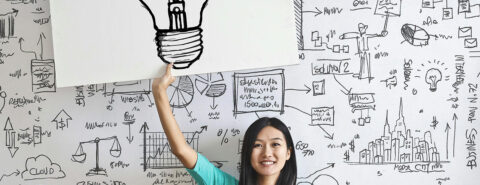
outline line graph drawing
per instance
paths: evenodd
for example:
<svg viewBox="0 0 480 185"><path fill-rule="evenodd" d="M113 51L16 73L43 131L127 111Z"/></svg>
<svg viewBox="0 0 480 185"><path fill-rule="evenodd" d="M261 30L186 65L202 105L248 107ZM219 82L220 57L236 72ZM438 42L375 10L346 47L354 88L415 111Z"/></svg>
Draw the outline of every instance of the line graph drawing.
<svg viewBox="0 0 480 185"><path fill-rule="evenodd" d="M340 185L337 179L330 175L324 173L323 171L330 168L334 168L335 163L328 163L328 166L318 170L310 174L306 177L298 177L297 180L297 184L295 185Z"/></svg>
<svg viewBox="0 0 480 185"><path fill-rule="evenodd" d="M166 136L164 132L147 132L148 128L149 130L147 123L144 123L139 133L143 133L143 145L141 145L143 148L143 163L142 163L144 170L149 169L165 169L180 168L184 168L183 164L180 161L176 156L172 153L170 145ZM190 132L182 132L187 142L194 150L198 152L199 136L202 132L207 130L207 126L202 126L200 131Z"/></svg>

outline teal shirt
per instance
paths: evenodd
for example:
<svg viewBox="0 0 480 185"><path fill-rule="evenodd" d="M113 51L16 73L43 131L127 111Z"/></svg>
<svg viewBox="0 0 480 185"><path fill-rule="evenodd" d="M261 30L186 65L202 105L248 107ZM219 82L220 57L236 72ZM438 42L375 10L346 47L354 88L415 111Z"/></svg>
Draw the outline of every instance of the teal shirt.
<svg viewBox="0 0 480 185"><path fill-rule="evenodd" d="M197 161L195 167L192 169L186 169L199 185L238 185L239 182L232 176L224 172L216 167L211 163L202 155L198 153L197 154Z"/></svg>

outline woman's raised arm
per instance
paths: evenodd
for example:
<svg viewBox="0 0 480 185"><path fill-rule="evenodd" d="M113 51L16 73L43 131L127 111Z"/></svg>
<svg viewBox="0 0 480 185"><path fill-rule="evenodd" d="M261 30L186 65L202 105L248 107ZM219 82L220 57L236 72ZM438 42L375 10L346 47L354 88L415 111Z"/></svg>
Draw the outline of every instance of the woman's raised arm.
<svg viewBox="0 0 480 185"><path fill-rule="evenodd" d="M169 85L175 81L175 77L171 75L172 64L169 64L164 75L160 78L154 79L152 85L152 90L155 101L156 106L161 123L169 143L170 143L171 151L176 155L186 168L193 169L195 166L197 159L197 154L195 150L188 145L174 117L169 103L169 99L167 95L166 91Z"/></svg>

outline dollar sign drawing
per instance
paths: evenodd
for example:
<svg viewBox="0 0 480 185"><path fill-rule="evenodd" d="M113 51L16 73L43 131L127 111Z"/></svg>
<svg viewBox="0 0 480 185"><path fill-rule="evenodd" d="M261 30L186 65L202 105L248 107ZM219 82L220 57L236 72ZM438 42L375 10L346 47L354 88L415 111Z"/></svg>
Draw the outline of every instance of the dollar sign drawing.
<svg viewBox="0 0 480 185"><path fill-rule="evenodd" d="M1 114L5 105L6 99L6 93L5 91L1 91L1 86L0 89L0 114Z"/></svg>

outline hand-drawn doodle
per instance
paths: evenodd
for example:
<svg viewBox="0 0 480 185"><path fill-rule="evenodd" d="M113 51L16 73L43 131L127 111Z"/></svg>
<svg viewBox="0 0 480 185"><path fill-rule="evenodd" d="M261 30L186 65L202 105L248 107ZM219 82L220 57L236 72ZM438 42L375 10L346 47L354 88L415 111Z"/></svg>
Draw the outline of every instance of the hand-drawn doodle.
<svg viewBox="0 0 480 185"><path fill-rule="evenodd" d="M196 89L203 95L205 92L205 96L212 98L213 104L209 107L213 110L215 110L218 105L215 104L215 98L222 96L225 93L227 85L225 83L223 76L223 74L219 72L220 73L212 73L200 75L196 75L195 84Z"/></svg>
<svg viewBox="0 0 480 185"><path fill-rule="evenodd" d="M143 133L143 145L141 145L143 148L143 163L142 163L144 171L147 169L161 169L180 168L184 168L183 164L179 160L171 151L170 145L164 132L147 132L149 129L146 121L141 128L140 133ZM202 132L207 130L207 126L202 126L200 131L190 132L182 132L187 142L194 150L198 152L199 136Z"/></svg>
<svg viewBox="0 0 480 185"><path fill-rule="evenodd" d="M422 28L418 26L411 24L404 24L401 29L401 33L404 39L405 40L401 43L405 42L405 41L414 46L425 46L429 44L430 36L425 29Z"/></svg>
<svg viewBox="0 0 480 185"><path fill-rule="evenodd" d="M466 156L467 161L466 166L470 168L471 170L477 167L477 160L476 141L476 137L478 133L476 129L474 128L470 129L467 129L465 132L465 136L467 140L466 144L467 148L466 147L467 153L467 158Z"/></svg>
<svg viewBox="0 0 480 185"><path fill-rule="evenodd" d="M425 82L430 85L429 91L434 92L436 91L438 86L437 85L442 79L442 74L439 69L434 68L432 68L428 70L425 75Z"/></svg>
<svg viewBox="0 0 480 185"><path fill-rule="evenodd" d="M47 156L42 154L35 157L31 157L26 160L25 165L25 169L21 174L22 178L25 180L49 179L56 179L65 178L66 176L65 172L64 172L59 164L55 163L51 162L53 161Z"/></svg>
<svg viewBox="0 0 480 185"><path fill-rule="evenodd" d="M402 0L377 0L374 14L377 15L381 15L385 16L385 20L384 27L382 33L382 34L385 38L386 34L388 34L387 30L389 17L401 17Z"/></svg>
<svg viewBox="0 0 480 185"><path fill-rule="evenodd" d="M360 111L360 116L357 120L353 121L360 126L364 126L366 123L370 123L371 122L371 118L369 114L371 110L375 110L375 102L374 93L352 93L352 88L348 89L337 79L336 75L333 75L335 81L342 87L341 92L346 95L348 96L348 100L353 113ZM366 115L364 115L364 114L366 110Z"/></svg>
<svg viewBox="0 0 480 185"><path fill-rule="evenodd" d="M388 31L384 30L379 34L367 34L368 25L362 24L364 23L359 23L358 26L358 32L350 32L340 35L339 39L343 40L344 39L356 39L357 47L357 54L359 55L360 65L360 69L358 74L354 74L354 77L356 77L360 79L368 79L369 81L374 78L371 75L370 56L368 40L371 38L379 37L383 37L387 36L388 32Z"/></svg>
<svg viewBox="0 0 480 185"><path fill-rule="evenodd" d="M325 79L318 81L314 81L312 82L313 92L313 96L325 95ZM308 94L308 91L307 92Z"/></svg>
<svg viewBox="0 0 480 185"><path fill-rule="evenodd" d="M428 173L433 172L444 172L442 163L445 163L449 161L442 161L439 152L433 139L430 131L426 131L423 138L413 137L410 129L407 129L403 112L403 104L402 99L400 99L399 112L399 116L392 131L390 128L390 124L388 122L388 111L384 128L384 132L381 138L377 139L368 143L368 147L360 151L359 154L358 162L346 162L352 164L374 165L381 164L395 164L394 169L402 173L415 172L424 172Z"/></svg>
<svg viewBox="0 0 480 185"><path fill-rule="evenodd" d="M0 14L0 39L9 38L7 39L16 37L15 36L15 20L17 16L19 11L16 9L11 8L13 9L11 10L13 11L2 14Z"/></svg>
<svg viewBox="0 0 480 185"><path fill-rule="evenodd" d="M462 13L464 14L465 19L469 19L473 18L480 17L480 4L471 4L470 0L459 0L458 3L458 12L459 14Z"/></svg>
<svg viewBox="0 0 480 185"><path fill-rule="evenodd" d="M298 177L297 180L297 184L295 185L340 185L336 178L335 178L332 176L324 173L323 171L329 168L334 168L335 163L328 163L328 166L324 168L318 170L311 174L306 177Z"/></svg>
<svg viewBox="0 0 480 185"><path fill-rule="evenodd" d="M55 122L56 124L56 128L58 131L59 127L62 131L64 127L68 128L68 121L73 119L69 116L69 115L63 108L51 122Z"/></svg>
<svg viewBox="0 0 480 185"><path fill-rule="evenodd" d="M35 59L31 59L31 64L32 86L32 92L36 93L51 92L56 92L55 66L55 63L53 59L44 59L43 54L44 50L43 39L46 39L44 33L40 33L37 45L40 45L40 52L38 53L34 51L27 51L23 49L22 44L24 40L23 37L19 39L20 50L25 53L30 53L35 55ZM41 56L38 58L37 56Z"/></svg>
<svg viewBox="0 0 480 185"><path fill-rule="evenodd" d="M7 0L12 2L10 3L12 4L37 4L37 0Z"/></svg>
<svg viewBox="0 0 480 185"><path fill-rule="evenodd" d="M439 82L444 81L449 81L449 75L442 75L449 69L445 67L441 69L445 64L445 63L438 60L432 60L434 61L429 60L428 63L423 63L421 64L421 68L417 69L417 71L421 72L426 68L430 68L425 72L424 81L429 85L429 89L432 93L437 91ZM418 78L422 78L422 76L416 75L413 77Z"/></svg>
<svg viewBox="0 0 480 185"><path fill-rule="evenodd" d="M6 99L7 95L5 91L2 91L2 87L0 85L0 114L1 114L4 108L6 103Z"/></svg>
<svg viewBox="0 0 480 185"><path fill-rule="evenodd" d="M468 27L459 27L458 30L458 38L467 38L472 37L472 27L470 26L466 26Z"/></svg>
<svg viewBox="0 0 480 185"><path fill-rule="evenodd" d="M453 124L453 139L451 148L452 148L453 157L455 157L456 145L456 134L457 122L458 118L455 112L452 119L454 123ZM447 123L445 130L447 136L446 139L446 159L448 160L450 155L449 154L450 142L449 138L450 130L451 129L450 124Z"/></svg>
<svg viewBox="0 0 480 185"><path fill-rule="evenodd" d="M9 149L11 157L13 158L18 150L19 148L15 145L16 137L16 133L13 128L12 124L10 120L10 117L8 117L5 124L4 129L6 137L6 144L5 146Z"/></svg>
<svg viewBox="0 0 480 185"><path fill-rule="evenodd" d="M239 135L241 130L233 128L229 130L228 128L225 129L219 129L217 133L218 138L219 137L222 137L220 145L227 144L231 138ZM228 133L228 137L227 135Z"/></svg>
<svg viewBox="0 0 480 185"><path fill-rule="evenodd" d="M297 37L297 46L298 50L303 50L304 48L303 28L303 0L294 0L294 1L295 21Z"/></svg>
<svg viewBox="0 0 480 185"><path fill-rule="evenodd" d="M169 102L171 107L174 108L184 108L187 112L188 116L191 117L192 112L187 109L187 107L192 101L194 97L194 86L192 81L190 77L188 76L180 76L182 77L178 77L176 81L171 84L167 89L167 93L170 99Z"/></svg>
<svg viewBox="0 0 480 185"><path fill-rule="evenodd" d="M317 126L325 133L324 137L328 139L333 140L334 136L334 133L331 133L331 134L324 129L323 126L334 126L334 107L317 107L311 108L311 113L308 113L300 109L293 106L287 105L285 105L285 107L294 109L304 114L309 116L311 118L311 122L308 126Z"/></svg>
<svg viewBox="0 0 480 185"><path fill-rule="evenodd" d="M153 27L157 33L155 39L157 46L158 56L166 63L173 63L173 69L182 69L189 68L193 63L199 59L203 51L202 30L200 27L202 22L203 11L207 5L208 0L194 1L175 0L163 1L160 2L151 0L139 0L144 7L149 13L153 21Z"/></svg>
<svg viewBox="0 0 480 185"><path fill-rule="evenodd" d="M42 128L43 127L34 125L31 130L32 130L30 133L30 128L22 129L20 129L20 131L17 135L17 141L21 142L19 143L29 145L33 143L33 146L35 146L42 143L42 139L45 134L47 137L51 137L51 132L49 131L42 131Z"/></svg>
<svg viewBox="0 0 480 185"><path fill-rule="evenodd" d="M430 126L431 127L434 129L436 129L436 128L439 123L437 120L436 116L433 116L433 119ZM448 126L448 123L447 124Z"/></svg>
<svg viewBox="0 0 480 185"><path fill-rule="evenodd" d="M112 104L115 102L115 97L120 96L121 103L134 103L147 102L150 107L154 105L152 101L148 95L151 93L151 80L134 80L136 81L117 82L99 85L90 85L87 91L89 92L89 96L93 96L94 93L104 91L103 96L109 96L110 98L108 102L110 104ZM109 108L113 107L110 105ZM83 97L83 91L82 94Z"/></svg>
<svg viewBox="0 0 480 185"><path fill-rule="evenodd" d="M469 58L480 58L480 50L478 51L469 51L469 55L470 53Z"/></svg>
<svg viewBox="0 0 480 185"><path fill-rule="evenodd" d="M113 137L102 138L98 138L98 137L93 140L86 141L82 142L80 142L78 147L76 153L72 155L72 161L80 163L84 163L86 159L86 153L84 152L83 145L86 144L90 144L94 143L96 146L96 166L92 169L89 170L86 174L86 176L94 176L101 175L108 176L106 171L107 170L100 167L99 166L99 143L102 141L106 141L113 140L113 143L109 151L111 156L114 157L119 157L121 154L122 150L119 142L116 136L111 136Z"/></svg>
<svg viewBox="0 0 480 185"><path fill-rule="evenodd" d="M17 176L21 173L20 172L17 168L17 170L9 174L2 174L2 176L0 178L0 183L2 180L3 179L14 175Z"/></svg>
<svg viewBox="0 0 480 185"><path fill-rule="evenodd" d="M315 154L315 150L310 147L309 148L309 144L304 142L300 140L301 141L298 141L295 145L295 149L301 151L303 155L303 157L312 156Z"/></svg>
<svg viewBox="0 0 480 185"><path fill-rule="evenodd" d="M123 124L128 126L129 133L127 137L126 137L129 143L131 144L133 140L134 137L131 134L131 125L134 124L136 119L135 120L135 115L133 114L128 113L130 112L125 112L124 115L124 120Z"/></svg>
<svg viewBox="0 0 480 185"><path fill-rule="evenodd" d="M234 115L248 113L253 113L269 111L283 114L284 110L285 88L284 69L273 69L273 70L249 72L245 73L234 73L233 78L234 76Z"/></svg>
<svg viewBox="0 0 480 185"><path fill-rule="evenodd" d="M479 45L478 44L477 38L468 38L464 40L464 47L467 48L475 48Z"/></svg>
<svg viewBox="0 0 480 185"><path fill-rule="evenodd" d="M381 82L385 82L385 86L389 88L390 89L393 87L391 86L396 87L397 84L397 80L396 76L392 76L394 77L387 78L389 79L381 80Z"/></svg>

